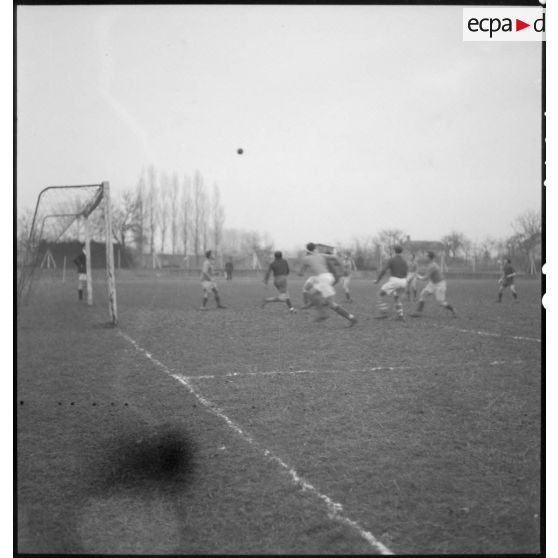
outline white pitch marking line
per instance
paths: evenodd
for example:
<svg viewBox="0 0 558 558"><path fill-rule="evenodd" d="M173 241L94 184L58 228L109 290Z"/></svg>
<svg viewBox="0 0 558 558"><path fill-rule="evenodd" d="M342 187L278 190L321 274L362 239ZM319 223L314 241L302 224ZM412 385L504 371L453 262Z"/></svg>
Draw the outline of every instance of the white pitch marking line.
<svg viewBox="0 0 558 558"><path fill-rule="evenodd" d="M343 514L343 506L319 491L279 457L269 450L261 447L255 440L238 425L224 414L221 409L197 392L191 384L188 378L175 374L165 365L155 358L128 335L119 330L120 335L134 346L136 350L144 355L167 374L178 381L188 389L192 395L198 399L207 409L220 418L243 439L248 443L263 453L264 457L276 463L286 470L294 484L300 488L303 492L308 491L326 504L329 518L344 524L356 530L360 536L366 540L372 548L384 555L390 555L394 553L384 545L371 533L365 530L356 522Z"/></svg>
<svg viewBox="0 0 558 558"><path fill-rule="evenodd" d="M490 332L471 330L457 328L452 326L448 326L433 324L434 327L441 329L449 329L464 333L471 333L482 336L498 337L503 338L509 338L515 340L532 341L541 343L541 339L537 338L520 336L513 336L501 334Z"/></svg>
<svg viewBox="0 0 558 558"><path fill-rule="evenodd" d="M193 376L194 375L181 375L182 378L190 381L224 379L234 377L253 377L279 375L318 374L360 373L359 372L365 373L379 371L389 371L412 370L428 368L429 369L433 367L431 364L427 365L417 365L411 366L379 366L368 368L341 370L282 370L251 372L232 372L224 374L209 374ZM468 366L498 366L503 365L526 364L526 360L513 360L509 361L503 360L495 360L485 364L473 362L465 364ZM443 363L442 367L447 366Z"/></svg>
<svg viewBox="0 0 558 558"><path fill-rule="evenodd" d="M185 378L192 380L197 380L221 378L240 377L254 376L279 375L313 374L330 373L339 373L339 370L309 370L303 369L301 370L280 370L251 372L233 372L217 375L211 374L207 375L189 376L182 376ZM384 370L393 371L398 370L411 369L411 367L403 366L379 366L366 369L344 370L345 373L362 372L370 372Z"/></svg>

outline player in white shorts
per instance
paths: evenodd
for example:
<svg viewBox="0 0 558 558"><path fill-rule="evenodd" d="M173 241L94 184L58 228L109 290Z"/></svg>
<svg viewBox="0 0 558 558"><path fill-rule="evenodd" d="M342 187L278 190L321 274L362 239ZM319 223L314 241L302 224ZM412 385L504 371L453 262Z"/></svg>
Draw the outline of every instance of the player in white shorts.
<svg viewBox="0 0 558 558"><path fill-rule="evenodd" d="M349 287L351 279L351 273L356 270L356 265L354 261L351 256L351 252L346 252L341 262L343 269L344 274L341 281L342 287L345 294L345 298L347 303L352 303L353 301L351 297Z"/></svg>
<svg viewBox="0 0 558 558"><path fill-rule="evenodd" d="M434 261L435 255L433 252L429 251L427 255L430 262L425 271L424 275L417 275L420 280L428 280L427 284L420 294L417 308L415 312L410 315L413 317L420 317L422 313L425 304L425 300L428 296L433 295L438 303L452 313L453 317L457 317L456 313L451 304L446 301L446 282L443 274L438 264Z"/></svg>
<svg viewBox="0 0 558 558"><path fill-rule="evenodd" d="M307 292L309 297L312 302L318 309L318 314L317 321L320 321L328 317L326 312L324 312L324 307L328 307L349 321L349 328L357 323L356 317L336 303L334 286L335 276L329 271L327 263L327 255L315 252L316 247L314 243L308 243L306 247L307 251L307 255L303 258L303 263L299 275L303 275L305 270L309 269L312 274L311 278L306 282L305 287L309 289Z"/></svg>
<svg viewBox="0 0 558 558"><path fill-rule="evenodd" d="M374 283L377 285L385 273L389 270L390 278L381 287L377 294L377 305L380 313L374 318L379 319L387 318L388 305L385 299L386 296L393 296L397 319L403 321L404 319L401 297L405 292L407 285L407 281L408 265L401 255L402 251L402 247L398 245L394 247L395 255L388 259Z"/></svg>
<svg viewBox="0 0 558 558"><path fill-rule="evenodd" d="M406 292L407 300L410 301L412 296L412 300L413 302L417 300L417 274L418 268L417 264L415 260L415 256L413 253L411 256L411 260L409 264L409 270L407 276L407 281Z"/></svg>
<svg viewBox="0 0 558 558"><path fill-rule="evenodd" d="M227 307L221 304L220 298L216 282L214 280L214 268L213 264L214 260L211 249L205 253L206 258L203 263L202 268L201 282L203 291L203 296L201 310L207 310L206 306L208 301L209 295L212 291L218 308L225 308Z"/></svg>

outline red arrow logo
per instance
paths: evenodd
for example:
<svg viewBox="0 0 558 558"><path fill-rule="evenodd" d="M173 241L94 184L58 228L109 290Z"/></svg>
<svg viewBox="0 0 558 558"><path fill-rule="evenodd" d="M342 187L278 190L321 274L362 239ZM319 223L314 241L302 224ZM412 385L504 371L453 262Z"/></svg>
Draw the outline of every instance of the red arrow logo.
<svg viewBox="0 0 558 558"><path fill-rule="evenodd" d="M519 31L526 28L530 26L530 24L526 23L525 22L521 20L516 18L516 31Z"/></svg>

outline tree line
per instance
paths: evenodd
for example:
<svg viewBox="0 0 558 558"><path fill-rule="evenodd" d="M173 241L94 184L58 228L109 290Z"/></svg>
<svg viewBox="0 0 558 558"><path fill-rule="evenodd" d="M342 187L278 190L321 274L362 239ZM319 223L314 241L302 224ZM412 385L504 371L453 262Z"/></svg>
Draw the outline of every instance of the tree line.
<svg viewBox="0 0 558 558"><path fill-rule="evenodd" d="M192 263L197 266L206 251L210 249L221 259L238 257L242 255L269 251L273 249L273 242L268 234L257 231L225 228L225 211L219 186L215 182L210 188L200 171L196 170L193 176L158 170L153 164L142 171L135 187L119 192L113 192L111 202L113 239L130 265L155 265L157 254L163 254L193 259ZM82 211L83 201L70 194L51 203L43 212L60 215L71 215ZM28 242L33 212L25 209L18 215L17 230L18 252L23 251ZM89 218L89 231L92 239L103 240L105 215L102 211L94 211ZM58 238L58 232L64 228L64 217L48 221L43 231L43 239L50 240ZM78 218L64 234L63 240L83 239L82 223Z"/></svg>
<svg viewBox="0 0 558 558"><path fill-rule="evenodd" d="M488 236L479 241L470 240L464 233L454 230L429 244L437 245L438 256L442 254L454 267L461 268L466 267L474 271L478 269L492 269L501 265L502 258L510 257L520 269L530 274L540 273L542 262L542 220L540 211L526 210L511 223L513 234L507 237L499 238ZM427 249L419 245L428 243L412 242L408 234L401 228L380 230L375 236L355 239L350 243L344 244L340 249L351 252L358 269L377 269L383 260L393 254L393 247L398 244L403 246L407 251L419 253Z"/></svg>
<svg viewBox="0 0 558 558"><path fill-rule="evenodd" d="M190 263L197 268L207 249L213 250L221 264L225 258L247 263L253 253L265 261L274 249L274 243L269 234L256 231L225 228L226 215L218 183L209 187L200 171L196 170L192 176L157 170L153 164L142 171L136 186L119 193L113 192L112 211L114 241L127 261L125 265L154 267L158 253L194 260ZM454 230L434 242L437 253L442 252L454 267L465 266L473 270L494 268L504 255L511 257L519 268L531 274L540 273L542 240L541 211L526 210L511 223L513 234L506 238L485 237L479 241L473 241L463 233ZM351 242L336 246L343 251L350 251L358 269L369 270L377 269L385 258L390 256L395 245L400 243L410 252L420 251L402 228L380 230L375 236L356 238ZM17 230L18 254L23 251L29 236L32 212L28 210L18 214ZM49 209L50 213L67 214L78 212L83 201L76 198L65 197L59 199ZM104 211L94 211L90 218L90 230L92 239L102 240L104 236ZM52 219L45 228L45 239L57 237L56 227L64 227L64 219ZM70 240L82 238L81 223L78 219L64 238Z"/></svg>

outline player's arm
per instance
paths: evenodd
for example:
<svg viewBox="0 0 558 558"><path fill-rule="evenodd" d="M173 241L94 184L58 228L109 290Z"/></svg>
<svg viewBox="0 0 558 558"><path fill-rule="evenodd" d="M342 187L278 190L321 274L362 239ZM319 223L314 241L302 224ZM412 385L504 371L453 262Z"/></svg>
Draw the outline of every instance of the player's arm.
<svg viewBox="0 0 558 558"><path fill-rule="evenodd" d="M377 278L374 282L374 284L380 283L379 282L387 271L389 266L389 260L388 263L385 264Z"/></svg>
<svg viewBox="0 0 558 558"><path fill-rule="evenodd" d="M506 276L504 277L508 279L516 276L516 272L514 270L513 272L506 275L504 275Z"/></svg>
<svg viewBox="0 0 558 558"><path fill-rule="evenodd" d="M302 276L305 274L306 268L307 270L309 266L308 265L306 262L303 262L298 272L298 276Z"/></svg>
<svg viewBox="0 0 558 558"><path fill-rule="evenodd" d="M263 282L267 285L270 275L272 271L272 269L271 265L270 265L264 277Z"/></svg>
<svg viewBox="0 0 558 558"><path fill-rule="evenodd" d="M420 280L425 281L429 278L430 274L430 272L428 268L425 270L424 269L424 273L421 273L417 267L417 269L415 273L416 278Z"/></svg>
<svg viewBox="0 0 558 558"><path fill-rule="evenodd" d="M204 263L203 267L202 268L202 281L212 281L210 267Z"/></svg>

